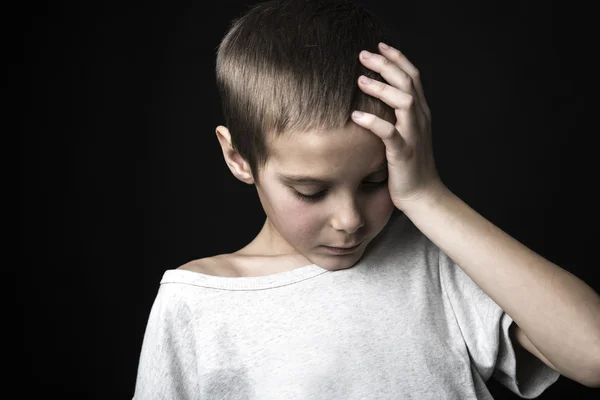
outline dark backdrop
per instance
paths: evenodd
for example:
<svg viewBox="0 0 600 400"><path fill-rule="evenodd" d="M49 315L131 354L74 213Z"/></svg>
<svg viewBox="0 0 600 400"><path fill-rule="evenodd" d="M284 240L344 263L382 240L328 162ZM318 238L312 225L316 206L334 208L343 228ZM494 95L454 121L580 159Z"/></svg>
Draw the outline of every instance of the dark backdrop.
<svg viewBox="0 0 600 400"><path fill-rule="evenodd" d="M145 325L162 273L189 260L236 250L249 242L262 226L264 216L254 188L237 181L226 168L214 131L223 121L214 80L214 52L231 19L253 2L223 0L211 3L174 1L136 3L129 1L44 2L19 6L4 16L12 28L8 38L18 51L8 62L9 118L16 117L16 126L23 127L22 216L23 248L7 268L16 274L16 348L9 344L11 354L17 354L10 375L26 397L35 392L57 398L131 399ZM597 182L592 99L596 96L594 14L580 2L484 1L382 1L364 2L383 16L396 34L394 42L420 70L433 118L434 153L442 180L470 206L530 248L585 280L598 292L597 260L591 258L598 223L593 192ZM592 390L563 377L539 398L592 398ZM492 380L490 387L497 399L517 398Z"/></svg>

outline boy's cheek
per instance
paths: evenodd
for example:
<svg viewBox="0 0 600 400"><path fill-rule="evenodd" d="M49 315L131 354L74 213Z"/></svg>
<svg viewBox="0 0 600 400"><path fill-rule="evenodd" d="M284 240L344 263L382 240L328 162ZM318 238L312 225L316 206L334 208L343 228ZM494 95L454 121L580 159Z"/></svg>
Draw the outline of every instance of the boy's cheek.
<svg viewBox="0 0 600 400"><path fill-rule="evenodd" d="M383 212L384 213L393 211L395 207L392 200L388 189L386 188L387 189L383 190L381 196L377 196L376 199L377 204L375 209L382 210Z"/></svg>

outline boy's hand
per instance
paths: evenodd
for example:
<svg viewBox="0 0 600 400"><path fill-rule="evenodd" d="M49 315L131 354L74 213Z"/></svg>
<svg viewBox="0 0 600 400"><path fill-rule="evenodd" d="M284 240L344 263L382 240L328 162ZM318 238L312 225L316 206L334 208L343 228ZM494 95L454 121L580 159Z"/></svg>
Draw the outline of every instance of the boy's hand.
<svg viewBox="0 0 600 400"><path fill-rule="evenodd" d="M396 121L394 125L372 114L365 113L360 117L353 117L354 122L371 131L385 142L388 165L388 186L391 198L395 206L401 210L409 203L429 195L435 195L441 188L445 188L438 175L433 156L431 136L431 114L426 102L418 71L401 52L391 47L387 49L380 44L381 55L362 51L359 58L366 67L379 73L389 84L371 80L371 84L364 84L362 80L363 76L359 79L359 86L363 92L378 98L395 109Z"/></svg>

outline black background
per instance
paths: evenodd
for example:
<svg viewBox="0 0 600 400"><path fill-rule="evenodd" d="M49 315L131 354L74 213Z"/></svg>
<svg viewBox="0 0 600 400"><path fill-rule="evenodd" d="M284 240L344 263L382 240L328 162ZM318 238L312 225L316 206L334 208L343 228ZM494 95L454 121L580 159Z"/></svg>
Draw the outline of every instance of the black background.
<svg viewBox="0 0 600 400"><path fill-rule="evenodd" d="M16 273L16 349L9 343L9 352L16 356L9 375L21 398L38 395L83 399L127 399L132 397L140 348L147 318L163 272L190 260L236 250L248 243L261 228L264 216L254 188L237 181L226 168L214 129L223 122L214 79L214 54L230 20L254 2L225 0L217 2L55 2L28 4L5 12L11 35L5 36L18 53L7 62L8 109L6 127L23 126L22 203L23 248L6 268ZM593 193L597 182L592 99L597 95L593 12L581 2L475 1L409 1L363 1L393 28L395 45L419 68L433 117L434 154L443 182L470 206L530 248L583 279L598 292L597 260L591 258L598 222ZM593 391L563 376L539 398L592 398ZM488 383L496 399L517 398L492 380Z"/></svg>

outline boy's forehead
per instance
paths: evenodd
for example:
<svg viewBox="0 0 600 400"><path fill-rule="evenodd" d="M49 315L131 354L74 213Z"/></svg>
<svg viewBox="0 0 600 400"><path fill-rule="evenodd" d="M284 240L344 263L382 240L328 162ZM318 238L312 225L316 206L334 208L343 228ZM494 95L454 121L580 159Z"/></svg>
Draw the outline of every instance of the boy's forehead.
<svg viewBox="0 0 600 400"><path fill-rule="evenodd" d="M385 146L381 140L370 132L370 135L362 136L347 135L331 136L311 134L307 135L301 134L292 139L282 139L272 150L269 164L273 165L272 169L278 177L290 182L301 183L328 183L342 171L349 174L367 175L376 173L387 169L387 162L385 154Z"/></svg>
<svg viewBox="0 0 600 400"><path fill-rule="evenodd" d="M313 158L326 160L339 155L348 154L354 152L363 152L370 148L384 148L383 142L372 133L361 127L355 124L353 124L344 128L340 128L320 131L318 130L296 133L286 133L270 143L270 153L284 162L294 157L303 158Z"/></svg>

